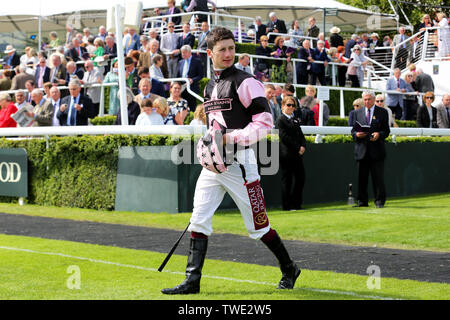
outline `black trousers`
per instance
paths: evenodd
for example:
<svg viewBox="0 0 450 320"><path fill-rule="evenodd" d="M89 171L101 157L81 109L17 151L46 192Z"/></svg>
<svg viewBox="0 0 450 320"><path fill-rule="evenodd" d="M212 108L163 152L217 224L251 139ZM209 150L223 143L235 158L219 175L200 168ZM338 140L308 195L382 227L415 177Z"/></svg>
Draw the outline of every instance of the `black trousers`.
<svg viewBox="0 0 450 320"><path fill-rule="evenodd" d="M369 175L371 176L373 189L374 193L375 203L383 204L384 206L386 199L386 193L384 179L384 160L374 161L367 156L363 159L358 161L358 203L368 204L369 197L368 196L368 187Z"/></svg>
<svg viewBox="0 0 450 320"><path fill-rule="evenodd" d="M300 209L302 208L303 199L302 194L305 182L305 171L302 157L298 156L296 159L288 158L280 158L281 187L282 197L282 206L283 210Z"/></svg>
<svg viewBox="0 0 450 320"><path fill-rule="evenodd" d="M403 114L403 110L399 103L395 106L390 106L388 107L392 110L393 116L396 120L398 120L402 119Z"/></svg>
<svg viewBox="0 0 450 320"><path fill-rule="evenodd" d="M345 66L339 66L337 70L338 70L338 85L341 87L345 87L346 83L346 77L347 69L349 69Z"/></svg>
<svg viewBox="0 0 450 320"><path fill-rule="evenodd" d="M360 86L360 84L359 79L357 75L348 75L349 78L351 82L351 87L359 88Z"/></svg>
<svg viewBox="0 0 450 320"><path fill-rule="evenodd" d="M326 86L325 73L326 72L321 72L323 73L311 73L311 83L312 85L316 85L317 79L319 80L321 86Z"/></svg>

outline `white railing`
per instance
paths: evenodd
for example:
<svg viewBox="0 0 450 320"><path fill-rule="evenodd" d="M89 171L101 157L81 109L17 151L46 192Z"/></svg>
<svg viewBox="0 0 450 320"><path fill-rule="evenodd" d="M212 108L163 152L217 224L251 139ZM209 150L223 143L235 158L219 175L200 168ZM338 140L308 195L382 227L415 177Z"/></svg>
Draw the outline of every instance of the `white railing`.
<svg viewBox="0 0 450 320"><path fill-rule="evenodd" d="M281 33L269 32L267 35L267 37L269 37L273 35L276 36L281 36L284 38L297 38L306 40L310 40L310 47L313 48L314 48L314 41L318 41L320 39L316 38L302 35L295 35L287 33Z"/></svg>
<svg viewBox="0 0 450 320"><path fill-rule="evenodd" d="M400 92L393 90L385 90L377 89L363 88L343 87L323 86L319 87L324 88L330 90L338 90L340 93L340 118L345 118L345 114L344 91L352 92L361 92L361 94L366 91L371 91L377 93L384 94L409 95L418 96L421 100L425 93L409 92ZM309 85L295 84L291 84L296 88L305 88ZM274 85L284 86L284 83L267 82ZM443 96L439 94L435 94L436 97ZM318 88L319 86L314 86Z"/></svg>
<svg viewBox="0 0 450 320"><path fill-rule="evenodd" d="M152 28L154 28L155 23L161 24L160 31L161 38L167 28L167 18L190 16L201 15L207 16L207 21L209 26L213 26L224 25L223 20L219 25L219 18L223 18L232 19L238 22L235 24L233 30L238 30L238 37L237 41L242 43L243 36L241 26L242 21L250 21L254 26L256 22L254 18L243 16L224 14L213 12L194 11L194 12L181 13L169 15L156 16L142 19L145 21L150 21L152 24ZM190 23L193 23L192 18ZM180 27L176 25L177 29ZM255 43L255 40L251 41Z"/></svg>
<svg viewBox="0 0 450 320"><path fill-rule="evenodd" d="M166 125L154 126L116 125L114 126L75 126L53 127L2 128L0 128L0 136L9 137L14 137L18 136L25 137L45 137L56 136L79 135L99 135L112 134L135 135L166 135L183 136L195 134L202 135L206 130L206 126L164 126ZM450 129L426 128L390 128L392 135L403 136L450 136ZM303 133L309 135L350 135L352 127L334 127L302 126ZM276 134L278 130L273 130L272 133Z"/></svg>
<svg viewBox="0 0 450 320"><path fill-rule="evenodd" d="M95 88L99 88L101 89L99 107L99 116L103 116L105 108L104 107L105 98L104 95L104 91L105 87L113 87L118 86L118 83L98 83L100 84L82 85L81 86L82 89ZM23 92L28 93L28 89L17 89L19 90L14 90L0 91L2 93L14 94L17 92ZM67 90L70 88L67 86L57 86L57 87L60 91L63 90ZM44 92L44 89L40 88L37 88L43 92Z"/></svg>

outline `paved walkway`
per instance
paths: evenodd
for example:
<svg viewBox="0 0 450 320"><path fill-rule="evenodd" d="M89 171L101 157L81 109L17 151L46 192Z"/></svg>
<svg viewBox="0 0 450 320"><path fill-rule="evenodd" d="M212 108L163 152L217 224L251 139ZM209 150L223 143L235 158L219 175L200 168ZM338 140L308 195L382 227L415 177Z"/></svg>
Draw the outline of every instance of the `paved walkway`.
<svg viewBox="0 0 450 320"><path fill-rule="evenodd" d="M446 283L450 283L450 253L413 250L405 250L370 247L361 247L286 240L285 244L293 259L298 263L299 267L304 269L330 271L369 276L366 272L369 265L376 265L380 267L382 277L391 277L401 279ZM167 253L182 232L174 230L79 221L0 213L0 234L25 236L49 239L63 240ZM253 240L247 237L229 234L213 234L210 238L207 259L213 259L263 265L277 266L275 258L268 250L262 242ZM174 254L186 255L188 250L188 235L185 236Z"/></svg>

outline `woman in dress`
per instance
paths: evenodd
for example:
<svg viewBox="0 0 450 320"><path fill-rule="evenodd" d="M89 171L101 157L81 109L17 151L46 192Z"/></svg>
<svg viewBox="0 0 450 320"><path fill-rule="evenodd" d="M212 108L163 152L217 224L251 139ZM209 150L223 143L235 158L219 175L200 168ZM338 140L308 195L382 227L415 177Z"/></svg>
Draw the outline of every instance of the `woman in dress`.
<svg viewBox="0 0 450 320"><path fill-rule="evenodd" d="M288 55L287 51L288 47L284 45L285 40L281 36L277 36L274 42L274 49L270 55L275 58L287 58L287 61L281 60L273 60L273 68L271 78L271 82L286 83L287 81L287 77L286 66L287 62L290 62L290 52Z"/></svg>
<svg viewBox="0 0 450 320"><path fill-rule="evenodd" d="M167 103L170 108L176 110L176 113L179 113L178 117L178 121L177 124L182 125L184 124L184 120L186 117L189 111L188 104L187 100L186 100L181 97L182 87L180 83L178 82L172 82L170 86L170 96L167 100Z"/></svg>
<svg viewBox="0 0 450 320"><path fill-rule="evenodd" d="M450 56L450 29L449 22L444 12L440 12L436 14L438 21L437 26L439 26L438 33L438 41L439 39L438 45L439 53L441 57L445 57Z"/></svg>
<svg viewBox="0 0 450 320"><path fill-rule="evenodd" d="M111 115L116 115L119 109L120 103L120 102L117 95L119 89L118 86L110 86L109 88L110 92L109 107L108 114ZM109 83L117 83L119 82L118 71L118 60L116 57L113 61L113 65L111 71L107 73L105 77L103 82L104 84Z"/></svg>

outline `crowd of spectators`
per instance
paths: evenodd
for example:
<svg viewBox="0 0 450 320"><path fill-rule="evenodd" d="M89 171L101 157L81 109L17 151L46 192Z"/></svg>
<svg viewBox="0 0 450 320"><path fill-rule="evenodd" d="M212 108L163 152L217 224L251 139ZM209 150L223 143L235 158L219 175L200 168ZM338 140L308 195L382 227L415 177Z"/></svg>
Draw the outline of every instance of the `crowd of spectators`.
<svg viewBox="0 0 450 320"><path fill-rule="evenodd" d="M163 79L176 78L188 78L190 90L200 94L200 79L212 76L207 74L206 38L210 28L205 15L199 15L184 24L178 12L207 11L209 2L215 11L215 3L211 0L194 0L184 3L181 8L175 7L175 0L168 0L168 9L164 12L156 8L153 14L163 16L160 23L143 22L140 28L126 28L120 38L101 25L94 34L88 27L79 32L67 24L65 38L60 39L57 32L49 32L50 40L38 52L29 46L21 56L11 44L6 48L3 68L0 72L0 90L27 90L16 96L16 109L12 108L4 95L0 96L1 116L7 118L25 105L33 107L26 114L34 119L33 125L75 125L86 124L99 114L101 88L93 84L109 84L118 82L117 41L122 41L125 57L125 68L130 124L183 124L188 112L198 110L197 99L189 93L184 82L165 83ZM266 84L266 94L275 122L280 113L281 101L284 96L295 96L295 83L306 85L305 97L298 99L296 112L304 125L318 125L318 101L315 97L315 85L331 85L333 75L336 85L343 86L361 87L369 60L376 48L396 46L396 69L393 77L387 81L386 90L408 93L424 93L426 97L422 104L417 95L395 94L391 93L379 99L392 112L393 124L398 120L417 120L418 124L434 127L448 125L449 118L440 121L439 117L446 115L450 117L447 94L442 100L442 108L446 108L445 112L423 111L434 107L428 104L428 92L434 93L434 85L430 76L419 69L415 70L413 62L418 44L415 38L408 42L405 28L401 27L392 40L388 35L382 41L377 34L354 34L348 39L344 39L338 26L330 29L328 38L317 24L314 17L308 18L308 25L303 31L298 20L294 20L289 26L272 11L266 24L260 16L248 27L242 24L243 41L256 42L256 55L260 56L251 63L248 53L240 55L235 67L249 73L264 82L286 83L284 87ZM121 124L118 86L110 86L107 114L117 116L116 124ZM444 27L440 33L445 39L438 44L441 54L448 55L450 36ZM449 24L444 14L438 14L436 26ZM432 26L429 17L425 17L420 29ZM324 125L328 122L329 108L324 103ZM32 97L36 89L43 91L42 99ZM410 70L401 79L401 70L408 66ZM52 107L43 108L42 100L48 101ZM2 121L0 126L15 125L8 119L7 124ZM45 111L47 121L38 121ZM430 124L418 119L430 117ZM294 63L293 58L302 60ZM70 89L60 89L61 85ZM202 112L195 112L200 117Z"/></svg>

